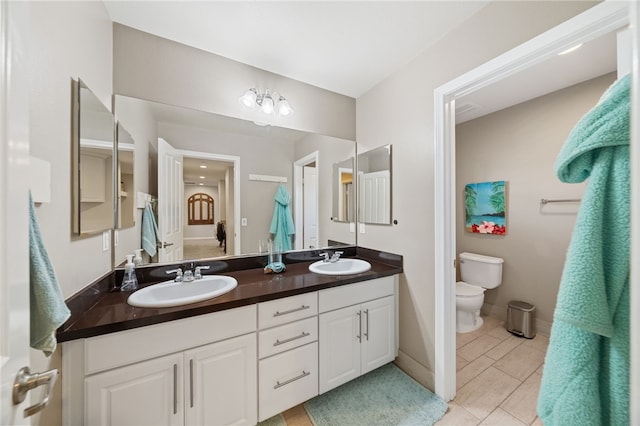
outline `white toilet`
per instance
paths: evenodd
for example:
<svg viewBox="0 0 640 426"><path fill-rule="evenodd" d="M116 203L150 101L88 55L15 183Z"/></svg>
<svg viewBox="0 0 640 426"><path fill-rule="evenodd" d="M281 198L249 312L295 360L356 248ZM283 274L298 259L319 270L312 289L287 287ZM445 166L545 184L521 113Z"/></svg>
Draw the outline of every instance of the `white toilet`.
<svg viewBox="0 0 640 426"><path fill-rule="evenodd" d="M465 333L474 331L481 327L483 323L480 312L484 299L484 293L486 289L492 289L497 287L501 284L503 259L499 258L464 252L459 254L459 262L462 281L456 282L456 331L459 333Z"/></svg>

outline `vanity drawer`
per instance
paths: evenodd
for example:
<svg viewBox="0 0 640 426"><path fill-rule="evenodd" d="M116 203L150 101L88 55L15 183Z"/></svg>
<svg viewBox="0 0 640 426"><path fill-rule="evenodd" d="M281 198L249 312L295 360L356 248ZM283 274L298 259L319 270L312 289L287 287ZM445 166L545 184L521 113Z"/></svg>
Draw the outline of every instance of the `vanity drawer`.
<svg viewBox="0 0 640 426"><path fill-rule="evenodd" d="M260 359L304 345L317 340L318 336L318 321L317 316L312 317L259 332L259 357Z"/></svg>
<svg viewBox="0 0 640 426"><path fill-rule="evenodd" d="M308 293L284 298L258 304L258 323L259 329L263 329L276 326L294 321L312 316L317 315L318 311L317 306L317 292Z"/></svg>
<svg viewBox="0 0 640 426"><path fill-rule="evenodd" d="M336 287L319 291L318 300L319 310L321 313L338 309L362 303L394 294L395 288L395 277L389 276L343 286Z"/></svg>
<svg viewBox="0 0 640 426"><path fill-rule="evenodd" d="M318 343L315 342L305 346L279 354L259 362L259 421L262 421L299 404L318 395Z"/></svg>

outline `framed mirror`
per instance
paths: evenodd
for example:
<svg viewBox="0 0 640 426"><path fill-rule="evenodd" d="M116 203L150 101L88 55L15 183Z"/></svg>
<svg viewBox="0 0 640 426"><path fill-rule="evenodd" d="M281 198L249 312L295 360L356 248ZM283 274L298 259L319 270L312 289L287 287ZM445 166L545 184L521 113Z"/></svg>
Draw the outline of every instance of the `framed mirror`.
<svg viewBox="0 0 640 426"><path fill-rule="evenodd" d="M79 236L89 236L113 228L114 224L114 127L114 118L110 111L91 91L81 79L72 82L72 198L72 234Z"/></svg>
<svg viewBox="0 0 640 426"><path fill-rule="evenodd" d="M276 195L282 186L290 198L289 207L296 230L291 237L291 251L326 247L330 245L356 245L356 234L349 230L349 224L332 221L333 165L347 158L355 158L356 141L342 139L272 126L259 126L249 121L124 96L116 95L114 106L118 119L135 132L135 139L151 141L151 145L140 154L148 158L147 169L136 173L148 173L148 185L139 185L138 190L149 194L156 203L155 219L159 227L159 244L170 243L173 259L161 259L162 247L151 259L152 263L190 259L199 259L260 253L265 241L274 237L272 230ZM171 152L172 177L178 176L181 183L169 194L161 188L167 180L166 155ZM206 224L202 222L201 206L195 200L209 199ZM311 178L302 185L302 175ZM142 148L136 144L134 155ZM129 252L141 247L130 247ZM177 240L169 240L177 235Z"/></svg>
<svg viewBox="0 0 640 426"><path fill-rule="evenodd" d="M379 224L390 225L392 220L391 218L392 210L392 146L389 144L357 155L358 181L358 193L359 201L358 205L359 213L359 222L369 224Z"/></svg>
<svg viewBox="0 0 640 426"><path fill-rule="evenodd" d="M355 158L351 157L339 162L333 164L333 169L332 174L333 184L332 189L333 201L332 220L339 222L347 222L354 223L356 216L356 193L354 173L355 165Z"/></svg>
<svg viewBox="0 0 640 426"><path fill-rule="evenodd" d="M129 228L135 226L135 197L136 193L135 189L134 172L134 159L135 143L133 138L120 122L118 122L116 128L117 165L116 170L116 185L118 189L117 193L116 228L121 229Z"/></svg>

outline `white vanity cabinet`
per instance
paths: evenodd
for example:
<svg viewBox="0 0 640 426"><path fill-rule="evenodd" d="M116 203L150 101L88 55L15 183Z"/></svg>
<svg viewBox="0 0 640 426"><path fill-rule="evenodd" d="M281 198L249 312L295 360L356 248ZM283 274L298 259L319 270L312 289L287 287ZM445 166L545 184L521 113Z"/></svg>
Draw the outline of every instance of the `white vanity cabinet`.
<svg viewBox="0 0 640 426"><path fill-rule="evenodd" d="M258 304L259 328L259 399L258 420L262 421L318 395L318 314L317 291Z"/></svg>
<svg viewBox="0 0 640 426"><path fill-rule="evenodd" d="M63 388L68 397L63 403L63 422L67 425L213 425L242 424L253 425L257 423L256 304L245 307L79 340L63 343Z"/></svg>
<svg viewBox="0 0 640 426"><path fill-rule="evenodd" d="M321 394L394 360L397 354L395 281L393 277L386 277L370 281L319 291L319 366L320 370L319 393Z"/></svg>

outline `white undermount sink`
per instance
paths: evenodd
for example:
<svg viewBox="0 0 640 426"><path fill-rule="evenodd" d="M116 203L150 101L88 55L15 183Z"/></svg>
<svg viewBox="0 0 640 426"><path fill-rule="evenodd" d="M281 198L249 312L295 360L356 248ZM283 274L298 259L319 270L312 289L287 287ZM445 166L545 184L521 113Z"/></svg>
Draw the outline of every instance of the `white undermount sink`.
<svg viewBox="0 0 640 426"><path fill-rule="evenodd" d="M372 267L369 262L359 259L344 258L334 262L317 261L309 266L310 271L318 274L327 275L347 275L356 274L368 271Z"/></svg>
<svg viewBox="0 0 640 426"><path fill-rule="evenodd" d="M234 289L238 283L233 277L218 275L211 275L189 282L178 282L170 281L152 285L141 289L130 295L127 301L128 304L137 307L158 308L179 306L198 302L216 297L226 293Z"/></svg>

